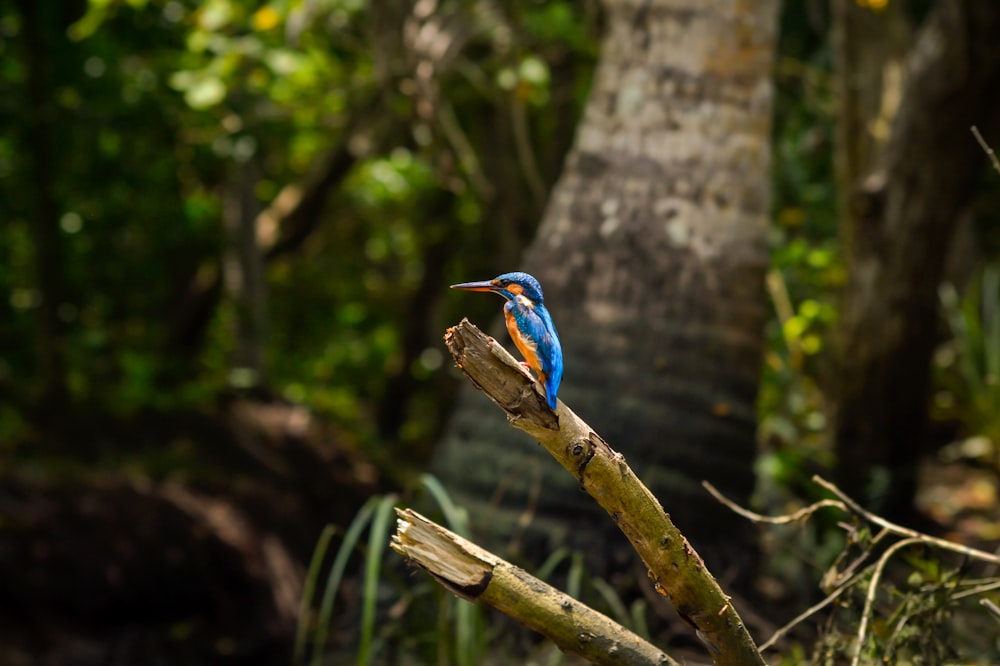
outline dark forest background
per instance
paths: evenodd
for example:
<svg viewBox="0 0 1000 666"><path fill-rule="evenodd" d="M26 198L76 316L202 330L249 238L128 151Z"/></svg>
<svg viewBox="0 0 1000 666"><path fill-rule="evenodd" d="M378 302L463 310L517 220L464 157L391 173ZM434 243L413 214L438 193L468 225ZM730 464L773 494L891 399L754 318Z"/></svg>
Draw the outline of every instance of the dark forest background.
<svg viewBox="0 0 1000 666"><path fill-rule="evenodd" d="M560 265L564 257L532 247L587 105L604 31L625 2L518 1L206 0L0 0L0 662L16 664L289 663L310 556L325 525L342 532L369 497L391 492L422 502L421 475L430 469L463 484L437 443L454 441L455 406L480 423L461 386L440 338L464 316L486 328L497 321L499 299L458 295L446 286L522 268ZM949 538L993 546L1000 537L1000 273L996 267L1000 179L969 127L977 124L987 144L1000 148L1000 54L995 46L1000 9L976 2L806 0L783 3L770 47L774 55L768 224L755 257L764 337L738 394L748 400L737 496L764 512L784 512L816 497L811 474L826 474L875 511ZM705 545L727 541L730 551L765 551L738 585L759 617L795 615L812 600L819 575L842 543L827 524L776 545L748 529L706 531L696 516L721 511L696 485L726 462L700 456L713 438L649 464L688 470L690 524ZM550 306L578 353L568 359L566 400L571 407L631 398L620 376L604 392L581 338L613 335L577 317L590 295L576 273L552 269ZM338 604L328 663L349 659L357 632L361 574L351 567ZM528 569L558 547L584 549L597 536L552 532L543 496L538 525L549 535L515 548ZM628 411L600 423L612 446L643 425ZM613 551L587 559L597 577L635 566ZM380 597L384 625L407 626L390 600ZM600 254L602 236L580 234L576 250ZM622 353L651 374L658 370L637 346ZM1000 647L986 639L968 649L988 661ZM706 418L727 419L733 403L715 401ZM681 384L676 395L699 402L701 386ZM474 508L476 482L454 490ZM505 544L503 520L481 534ZM406 642L391 655L426 653ZM588 280L610 280L593 261ZM669 471L651 483L677 488ZM687 295L694 301L719 298L709 290Z"/></svg>

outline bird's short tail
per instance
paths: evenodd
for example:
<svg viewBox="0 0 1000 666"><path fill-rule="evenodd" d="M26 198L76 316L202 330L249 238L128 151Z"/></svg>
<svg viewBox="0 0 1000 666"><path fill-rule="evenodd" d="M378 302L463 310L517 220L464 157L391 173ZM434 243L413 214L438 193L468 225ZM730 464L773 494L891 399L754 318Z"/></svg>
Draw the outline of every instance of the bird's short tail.
<svg viewBox="0 0 1000 666"><path fill-rule="evenodd" d="M544 380L544 384L547 402L549 406L552 410L556 410L557 406L557 396L558 384L547 377Z"/></svg>

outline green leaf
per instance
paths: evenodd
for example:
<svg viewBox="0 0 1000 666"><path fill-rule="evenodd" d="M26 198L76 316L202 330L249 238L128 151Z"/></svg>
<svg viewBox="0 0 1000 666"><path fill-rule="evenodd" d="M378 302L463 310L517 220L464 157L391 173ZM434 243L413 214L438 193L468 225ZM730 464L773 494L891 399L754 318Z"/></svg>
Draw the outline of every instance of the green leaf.
<svg viewBox="0 0 1000 666"><path fill-rule="evenodd" d="M203 29L209 31L217 31L224 27L232 19L233 9L232 3L227 0L210 0L198 10L198 25Z"/></svg>
<svg viewBox="0 0 1000 666"><path fill-rule="evenodd" d="M548 85L550 79L548 65L539 58L535 56L528 56L521 61L519 69L519 78L523 81L538 87L544 87Z"/></svg>
<svg viewBox="0 0 1000 666"><path fill-rule="evenodd" d="M227 90L226 86L219 78L211 76L203 76L186 90L184 96L187 103L190 107L197 110L201 110L209 108L218 104L225 98Z"/></svg>

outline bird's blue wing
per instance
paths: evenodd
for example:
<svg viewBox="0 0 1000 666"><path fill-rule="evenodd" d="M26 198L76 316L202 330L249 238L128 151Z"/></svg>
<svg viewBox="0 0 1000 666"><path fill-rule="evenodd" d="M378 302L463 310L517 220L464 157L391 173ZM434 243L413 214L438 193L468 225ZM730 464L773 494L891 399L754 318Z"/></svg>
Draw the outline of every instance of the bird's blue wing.
<svg viewBox="0 0 1000 666"><path fill-rule="evenodd" d="M550 407L555 410L557 393L563 372L563 362L561 346L555 327L547 310L541 304L530 307L512 301L509 306L519 331L525 342L530 342L534 348L532 350L537 357L545 381L546 397ZM526 359L531 363L531 359Z"/></svg>

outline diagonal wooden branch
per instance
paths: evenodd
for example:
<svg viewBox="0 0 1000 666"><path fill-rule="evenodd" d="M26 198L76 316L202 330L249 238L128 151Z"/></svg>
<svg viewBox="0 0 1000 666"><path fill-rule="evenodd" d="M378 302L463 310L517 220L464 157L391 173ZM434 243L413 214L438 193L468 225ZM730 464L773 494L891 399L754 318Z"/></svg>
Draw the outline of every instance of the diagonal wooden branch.
<svg viewBox="0 0 1000 666"><path fill-rule="evenodd" d="M409 509L397 509L399 527L391 542L394 550L427 571L447 589L468 601L482 601L548 637L565 652L581 656L596 664L658 666L679 666L677 662L649 643L606 617L506 561Z"/></svg>
<svg viewBox="0 0 1000 666"><path fill-rule="evenodd" d="M458 366L476 386L507 413L510 424L536 438L562 466L576 476L582 486L608 513L629 540L647 567L657 590L669 598L680 615L694 627L717 665L746 666L764 663L742 620L703 562L654 497L627 465L624 456L614 450L561 401L555 413L547 407L541 387L528 377L520 364L496 341L464 319L446 332L445 341Z"/></svg>

